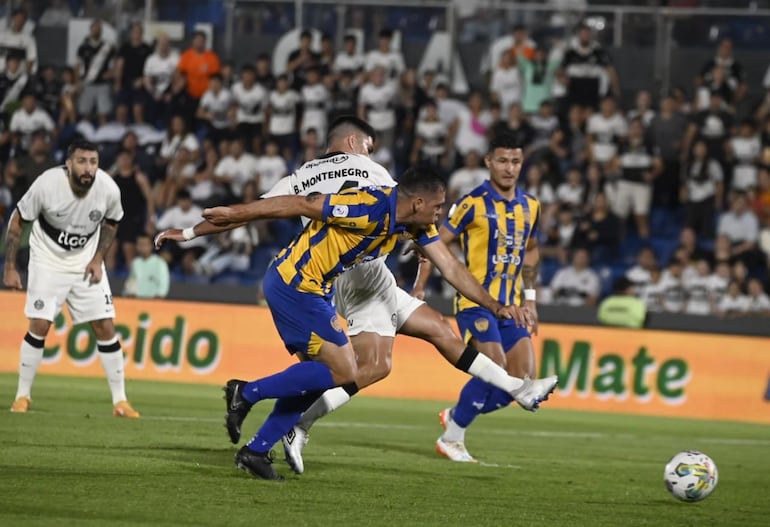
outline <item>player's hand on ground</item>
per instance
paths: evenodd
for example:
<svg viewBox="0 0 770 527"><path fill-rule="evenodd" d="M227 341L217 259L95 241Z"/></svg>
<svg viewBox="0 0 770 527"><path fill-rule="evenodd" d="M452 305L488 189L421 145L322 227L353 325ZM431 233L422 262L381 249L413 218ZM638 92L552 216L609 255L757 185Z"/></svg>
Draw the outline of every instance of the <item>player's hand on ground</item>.
<svg viewBox="0 0 770 527"><path fill-rule="evenodd" d="M6 287L17 290L22 290L23 288L19 272L15 269L5 268L3 275L3 283Z"/></svg>
<svg viewBox="0 0 770 527"><path fill-rule="evenodd" d="M524 308L528 313L532 322L530 324L530 332L532 336L537 335L538 331L539 318L535 302L526 302Z"/></svg>
<svg viewBox="0 0 770 527"><path fill-rule="evenodd" d="M102 278L102 261L91 260L87 265L85 269L84 276L84 281L88 280L90 284L95 284L100 282Z"/></svg>
<svg viewBox="0 0 770 527"><path fill-rule="evenodd" d="M172 228L163 231L157 234L154 239L154 246L158 251L162 246L165 240L170 240L180 242L185 240L181 229Z"/></svg>
<svg viewBox="0 0 770 527"><path fill-rule="evenodd" d="M231 219L232 209L229 207L223 207L206 208L203 212L203 217L212 224L218 226L226 226L234 223Z"/></svg>

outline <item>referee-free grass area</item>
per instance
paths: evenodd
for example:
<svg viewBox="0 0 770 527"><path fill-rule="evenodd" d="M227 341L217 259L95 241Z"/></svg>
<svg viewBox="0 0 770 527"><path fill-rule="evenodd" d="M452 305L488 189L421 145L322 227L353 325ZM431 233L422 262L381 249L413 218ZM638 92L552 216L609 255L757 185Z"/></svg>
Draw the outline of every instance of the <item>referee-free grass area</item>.
<svg viewBox="0 0 770 527"><path fill-rule="evenodd" d="M770 512L770 426L606 415L550 410L547 405L535 415L514 407L479 418L467 435L468 449L483 463L455 464L438 457L432 446L440 431L436 414L446 405L439 402L391 400L360 397L318 424L305 451L306 474L295 477L284 463L281 446L276 449L278 470L288 479L282 483L255 480L233 467L236 446L229 444L222 423L224 408L219 387L133 381L128 384L130 399L144 417L134 421L112 418L106 380L40 376L35 385L32 413L12 415L7 409L15 393L16 375L1 374L0 385L0 525L11 527L32 525L57 526L180 525L231 526L376 525L457 526L701 526L766 526ZM715 493L703 502L692 504L676 502L664 489L662 475L665 462L677 451L691 448L704 450L718 464L720 480ZM251 434L272 404L264 402L256 406L245 424L245 433Z"/></svg>

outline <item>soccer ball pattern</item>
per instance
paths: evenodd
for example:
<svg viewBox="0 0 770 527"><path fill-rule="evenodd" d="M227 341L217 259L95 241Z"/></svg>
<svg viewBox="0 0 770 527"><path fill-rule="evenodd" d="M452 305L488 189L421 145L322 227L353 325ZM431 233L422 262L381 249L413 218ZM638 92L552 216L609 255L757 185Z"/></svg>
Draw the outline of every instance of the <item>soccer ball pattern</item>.
<svg viewBox="0 0 770 527"><path fill-rule="evenodd" d="M703 500L713 492L718 482L718 473L716 465L710 457L701 452L692 450L678 453L665 465L664 480L667 490L675 497L683 501L692 502Z"/></svg>

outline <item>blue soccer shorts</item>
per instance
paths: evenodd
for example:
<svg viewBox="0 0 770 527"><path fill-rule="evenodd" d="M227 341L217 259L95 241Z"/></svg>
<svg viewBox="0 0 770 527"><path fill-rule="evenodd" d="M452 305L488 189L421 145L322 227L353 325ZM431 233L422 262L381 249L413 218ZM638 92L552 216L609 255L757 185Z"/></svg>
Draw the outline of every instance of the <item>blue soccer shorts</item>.
<svg viewBox="0 0 770 527"><path fill-rule="evenodd" d="M458 312L456 318L463 340L467 343L473 338L480 342L499 342L505 352L510 351L521 338L531 338L529 330L525 327L518 327L513 319L499 319L487 309L480 307L473 307Z"/></svg>

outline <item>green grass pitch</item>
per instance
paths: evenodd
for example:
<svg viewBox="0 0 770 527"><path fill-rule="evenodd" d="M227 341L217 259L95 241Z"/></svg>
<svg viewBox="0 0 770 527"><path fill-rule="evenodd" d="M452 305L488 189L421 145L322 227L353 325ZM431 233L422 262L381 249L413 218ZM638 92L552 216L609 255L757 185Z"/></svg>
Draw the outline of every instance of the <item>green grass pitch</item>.
<svg viewBox="0 0 770 527"><path fill-rule="evenodd" d="M0 526L120 526L124 525L233 526L488 526L766 526L770 512L770 427L744 424L621 416L551 410L546 405L534 416L513 407L478 419L468 433L467 446L482 464L456 464L439 458L432 446L440 431L436 413L446 406L439 402L389 400L361 397L318 424L305 451L306 474L293 476L277 446L277 468L288 480L282 483L255 480L233 467L236 446L229 444L222 423L224 404L218 387L129 381L130 399L144 416L135 422L111 417L106 380L42 376L36 381L33 412L23 416L0 410ZM716 492L702 503L678 503L663 489L662 474L665 463L677 451L691 448L704 450L718 464L720 479ZM16 375L4 374L0 376L0 402L8 408L15 392ZM245 433L252 434L271 404L258 404L245 424Z"/></svg>

